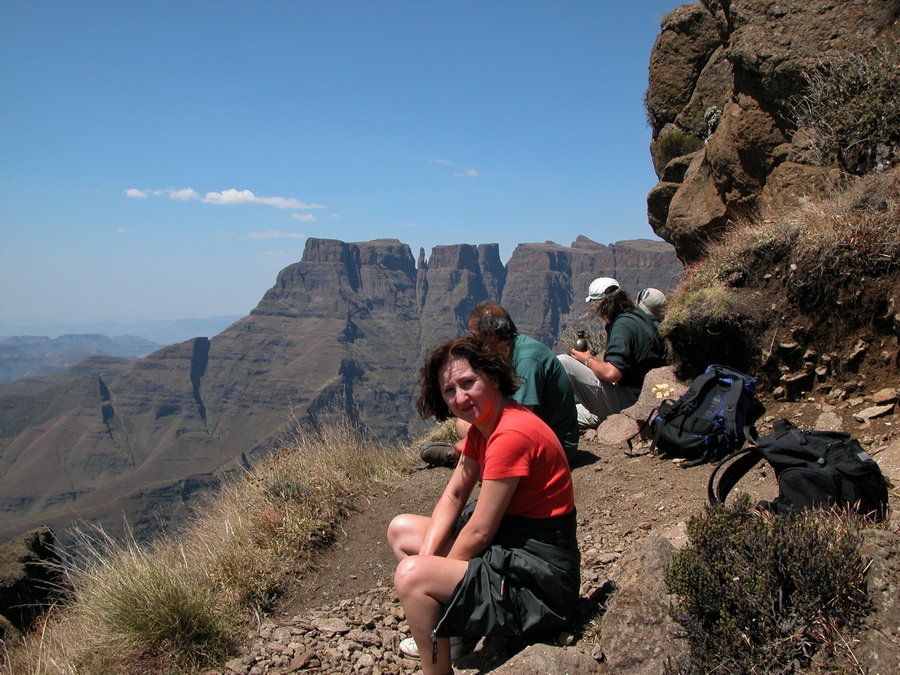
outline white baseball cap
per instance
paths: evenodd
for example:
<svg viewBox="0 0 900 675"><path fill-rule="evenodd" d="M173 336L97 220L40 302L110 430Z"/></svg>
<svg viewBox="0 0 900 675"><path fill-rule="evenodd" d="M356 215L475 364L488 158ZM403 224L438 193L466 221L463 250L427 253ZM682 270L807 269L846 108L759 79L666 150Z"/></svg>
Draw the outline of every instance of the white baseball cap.
<svg viewBox="0 0 900 675"><path fill-rule="evenodd" d="M593 280L589 287L589 294L585 301L588 302L595 300L606 299L616 294L620 289L619 283L615 279L608 277L604 277Z"/></svg>

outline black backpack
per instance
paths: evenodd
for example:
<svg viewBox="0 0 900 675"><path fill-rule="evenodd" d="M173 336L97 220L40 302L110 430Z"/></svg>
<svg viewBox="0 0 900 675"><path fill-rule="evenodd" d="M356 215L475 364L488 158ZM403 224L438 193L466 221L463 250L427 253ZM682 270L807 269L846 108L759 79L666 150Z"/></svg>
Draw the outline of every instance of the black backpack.
<svg viewBox="0 0 900 675"><path fill-rule="evenodd" d="M839 507L850 508L877 521L884 520L887 514L889 484L877 464L847 432L804 431L783 419L775 423L774 432L759 439L759 443L734 454L722 461L711 474L708 486L708 495L711 505L722 503L735 484L763 458L773 467L779 488L779 496L773 502L760 502L760 506L782 515L812 507ZM716 486L716 476L727 463L727 468L723 471Z"/></svg>
<svg viewBox="0 0 900 675"><path fill-rule="evenodd" d="M654 410L648 419L652 439L651 452L658 449L665 454L692 460L681 465L686 467L716 460L741 448L747 439L755 439L758 435L753 424L764 413L764 407L755 397L756 379L726 366L713 364L703 374L694 379L687 391L677 400L667 399Z"/></svg>

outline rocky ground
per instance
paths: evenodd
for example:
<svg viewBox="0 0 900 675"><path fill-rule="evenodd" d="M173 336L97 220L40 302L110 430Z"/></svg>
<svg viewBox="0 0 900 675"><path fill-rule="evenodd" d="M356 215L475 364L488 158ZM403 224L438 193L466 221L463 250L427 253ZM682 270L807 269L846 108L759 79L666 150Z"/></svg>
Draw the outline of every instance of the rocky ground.
<svg viewBox="0 0 900 675"><path fill-rule="evenodd" d="M281 608L247 636L246 646L217 673L248 675L279 673L333 673L402 674L418 672L417 661L402 656L396 646L408 633L404 615L392 589L393 560L385 541L385 530L390 519L399 512L429 513L449 475L449 470L422 468L370 499L360 501L360 510L344 523L333 546L323 553L313 574L301 580ZM579 536L583 558L582 601L586 612L596 608L605 583L616 578L622 553L631 545L655 531L678 544L685 543L684 523L705 506L709 465L680 469L677 462L648 453L646 444L604 445L593 431L582 438L581 450L573 469L579 515ZM798 402L765 401L767 412L757 425L761 434L769 433L773 421L785 417L804 429L837 429L851 432L879 462L883 470L900 487L900 415L896 404L878 417L860 422L860 413L876 406L875 392L896 387L896 381L870 382L865 395L834 394L835 389L824 389ZM524 672L521 664L511 670L504 665L515 651L510 645L482 642L477 650L456 665L459 674ZM738 487L758 498L773 498L778 493L770 469L756 468ZM589 630L567 638L573 649L555 650L559 655L575 654L595 665L602 653ZM890 497L894 511L900 513L900 490L895 489ZM564 666L571 672L589 672L583 666ZM896 517L890 527L895 530L898 524Z"/></svg>

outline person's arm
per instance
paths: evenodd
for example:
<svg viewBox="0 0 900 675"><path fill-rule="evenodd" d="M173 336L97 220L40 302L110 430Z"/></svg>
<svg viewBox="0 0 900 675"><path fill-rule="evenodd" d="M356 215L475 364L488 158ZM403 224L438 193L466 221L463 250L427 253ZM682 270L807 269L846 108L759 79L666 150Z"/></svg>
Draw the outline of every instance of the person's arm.
<svg viewBox="0 0 900 675"><path fill-rule="evenodd" d="M488 547L496 532L520 481L520 477L484 480L480 491L475 509L470 519L459 533L447 557L453 559L468 560L484 551Z"/></svg>
<svg viewBox="0 0 900 675"><path fill-rule="evenodd" d="M478 480L479 472L479 467L476 461L465 455L461 455L455 469L431 515L431 523L423 539L419 554L424 555L446 555L446 549L456 522Z"/></svg>
<svg viewBox="0 0 900 675"><path fill-rule="evenodd" d="M598 379L614 384L620 380L623 374L621 370L608 361L596 359L589 351L579 351L572 349L570 353L572 357L582 363L591 370Z"/></svg>

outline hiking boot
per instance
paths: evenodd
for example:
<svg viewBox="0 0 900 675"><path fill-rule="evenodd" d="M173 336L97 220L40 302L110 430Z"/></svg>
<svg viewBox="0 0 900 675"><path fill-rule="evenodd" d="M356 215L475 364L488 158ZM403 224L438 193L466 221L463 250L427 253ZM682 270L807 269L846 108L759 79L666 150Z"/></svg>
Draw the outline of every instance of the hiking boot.
<svg viewBox="0 0 900 675"><path fill-rule="evenodd" d="M423 445L420 451L420 456L423 461L432 466L438 466L455 467L457 460L455 453L455 449L452 444L440 442L434 442Z"/></svg>

